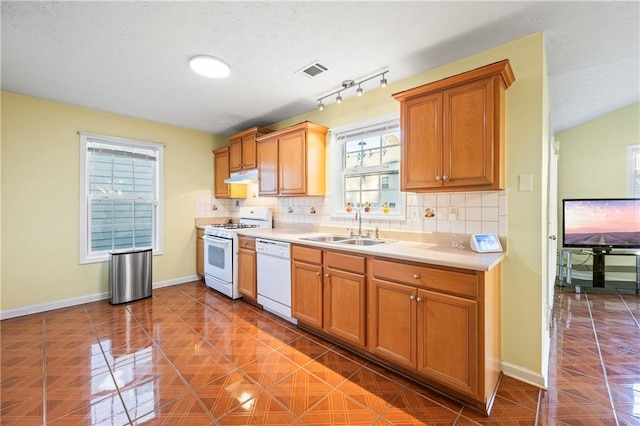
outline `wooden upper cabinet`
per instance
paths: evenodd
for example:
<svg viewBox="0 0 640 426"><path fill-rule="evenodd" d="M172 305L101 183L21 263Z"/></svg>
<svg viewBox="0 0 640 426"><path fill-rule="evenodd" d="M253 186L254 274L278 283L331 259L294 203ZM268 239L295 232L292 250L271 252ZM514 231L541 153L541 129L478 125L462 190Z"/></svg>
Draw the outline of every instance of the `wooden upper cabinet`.
<svg viewBox="0 0 640 426"><path fill-rule="evenodd" d="M327 128L310 122L305 122L257 138L257 158L260 174L259 191L260 195L313 196L320 196L325 194L325 147Z"/></svg>
<svg viewBox="0 0 640 426"><path fill-rule="evenodd" d="M217 198L246 198L246 185L234 185L225 183L224 180L228 178L230 174L229 163L229 147L223 147L213 151L214 157L214 196Z"/></svg>
<svg viewBox="0 0 640 426"><path fill-rule="evenodd" d="M254 127L241 132L240 132L229 137L230 145L230 171L233 172L257 168L257 155L256 138L265 134L272 132L272 130L270 129L258 127Z"/></svg>
<svg viewBox="0 0 640 426"><path fill-rule="evenodd" d="M401 190L406 191L439 191L488 190L503 189L505 185L504 125L505 121L505 91L515 80L508 59L393 95L401 103L402 153L402 177Z"/></svg>

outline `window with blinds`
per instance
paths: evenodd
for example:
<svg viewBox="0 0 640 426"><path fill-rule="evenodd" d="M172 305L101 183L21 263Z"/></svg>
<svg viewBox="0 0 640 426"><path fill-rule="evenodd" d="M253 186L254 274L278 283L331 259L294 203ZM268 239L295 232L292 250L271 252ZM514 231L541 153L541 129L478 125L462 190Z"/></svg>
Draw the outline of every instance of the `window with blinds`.
<svg viewBox="0 0 640 426"><path fill-rule="evenodd" d="M350 210L360 207L371 216L384 215L385 218L404 217L404 198L400 190L399 170L401 145L399 117L395 115L391 117L386 117L366 123L362 123L333 131L334 148L337 153L334 157L335 163L340 165L340 182L334 190L334 213L350 213Z"/></svg>
<svg viewBox="0 0 640 426"><path fill-rule="evenodd" d="M155 253L161 251L161 186L163 145L157 144L81 133L82 156L81 215L81 245L80 262L84 263L108 260L109 251L152 247Z"/></svg>

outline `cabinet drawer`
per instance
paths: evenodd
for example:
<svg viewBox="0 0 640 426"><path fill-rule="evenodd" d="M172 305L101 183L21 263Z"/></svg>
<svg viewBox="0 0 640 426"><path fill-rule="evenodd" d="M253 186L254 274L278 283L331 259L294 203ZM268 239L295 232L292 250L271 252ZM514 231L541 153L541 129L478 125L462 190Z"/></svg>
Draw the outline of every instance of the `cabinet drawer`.
<svg viewBox="0 0 640 426"><path fill-rule="evenodd" d="M322 251L323 250L304 246L293 245L292 250L292 259L312 263L321 265L322 261Z"/></svg>
<svg viewBox="0 0 640 426"><path fill-rule="evenodd" d="M425 266L374 259L372 262L372 270L373 276L420 287L428 288L475 298L478 294L478 280L476 275L442 270L430 268Z"/></svg>
<svg viewBox="0 0 640 426"><path fill-rule="evenodd" d="M251 237L239 236L239 248L241 248L251 250L255 250L255 238Z"/></svg>
<svg viewBox="0 0 640 426"><path fill-rule="evenodd" d="M361 256L335 252L330 251L326 251L324 259L325 261L325 265L332 268L361 274L365 274L365 258Z"/></svg>

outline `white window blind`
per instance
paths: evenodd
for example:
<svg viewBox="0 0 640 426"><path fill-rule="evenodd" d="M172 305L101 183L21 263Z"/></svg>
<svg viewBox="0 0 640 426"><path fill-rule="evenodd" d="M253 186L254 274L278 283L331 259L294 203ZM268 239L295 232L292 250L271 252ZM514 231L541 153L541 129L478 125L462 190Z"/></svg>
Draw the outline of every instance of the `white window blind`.
<svg viewBox="0 0 640 426"><path fill-rule="evenodd" d="M107 260L109 251L114 250L152 247L155 253L161 252L161 187L163 146L159 144L81 133L82 156L81 163L81 239L80 262L84 263Z"/></svg>

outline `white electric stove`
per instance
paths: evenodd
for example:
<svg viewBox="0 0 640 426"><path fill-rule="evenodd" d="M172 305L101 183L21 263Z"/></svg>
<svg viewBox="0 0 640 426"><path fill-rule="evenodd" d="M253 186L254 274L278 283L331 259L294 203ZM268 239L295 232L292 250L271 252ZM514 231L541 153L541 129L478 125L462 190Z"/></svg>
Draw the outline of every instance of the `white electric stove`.
<svg viewBox="0 0 640 426"><path fill-rule="evenodd" d="M239 223L209 225L205 227L203 239L204 243L205 281L207 286L233 299L241 297L238 291L238 247L239 249L237 230L248 228L272 228L272 210L267 207L241 207L239 213Z"/></svg>

